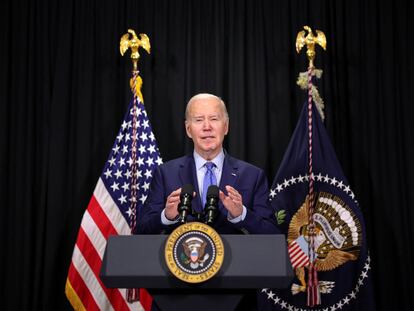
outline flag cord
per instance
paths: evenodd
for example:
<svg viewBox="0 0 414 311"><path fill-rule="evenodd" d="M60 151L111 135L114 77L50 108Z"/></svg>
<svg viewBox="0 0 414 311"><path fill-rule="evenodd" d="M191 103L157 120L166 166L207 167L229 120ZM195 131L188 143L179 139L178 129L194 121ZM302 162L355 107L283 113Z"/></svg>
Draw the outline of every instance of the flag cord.
<svg viewBox="0 0 414 311"><path fill-rule="evenodd" d="M137 166L136 162L137 140L137 108L138 110L137 103L138 99L136 94L134 91L136 86L139 70L133 70L133 83L132 90L133 94L132 121L132 139L131 158L132 162L131 169L132 172L130 188L131 186L131 206L130 208L132 212L131 217L131 222L130 226L131 230L131 234L135 233L136 226L137 212ZM126 292L126 297L128 302L132 303L139 300L139 289L135 288L129 288Z"/></svg>
<svg viewBox="0 0 414 311"><path fill-rule="evenodd" d="M137 104L137 96L134 91L133 92L133 106L132 108L133 112L132 123L132 143L131 158L132 162L131 169L132 173L131 182L131 208L132 214L130 228L131 226L131 234L135 234L136 224L136 216L137 209L136 211L137 199L137 169L136 162L137 140L137 114L138 116L137 109L138 109ZM133 70L133 90L134 90L136 85L138 74L138 70Z"/></svg>
<svg viewBox="0 0 414 311"><path fill-rule="evenodd" d="M307 301L308 306L311 307L320 303L320 296L318 286L317 270L314 264L316 259L315 252L315 234L314 211L314 185L313 162L313 156L312 121L313 117L312 112L312 91L314 70L314 66L309 66L308 71L308 151L309 169L308 173L309 177L308 204L309 220L308 218L309 256L310 260L308 272Z"/></svg>

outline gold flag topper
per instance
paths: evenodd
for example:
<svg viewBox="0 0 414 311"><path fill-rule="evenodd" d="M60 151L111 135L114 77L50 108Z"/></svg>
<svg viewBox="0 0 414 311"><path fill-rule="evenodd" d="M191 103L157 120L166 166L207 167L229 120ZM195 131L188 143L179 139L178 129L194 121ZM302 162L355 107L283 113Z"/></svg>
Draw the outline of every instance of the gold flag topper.
<svg viewBox="0 0 414 311"><path fill-rule="evenodd" d="M124 34L121 38L120 43L120 52L122 57L129 48L131 49L131 57L133 64L133 68L134 76L130 80L130 86L132 91L140 100L143 104L143 97L141 91L142 82L142 78L138 74L138 70L137 66L140 55L138 50L141 46L149 55L151 47L149 39L147 35L143 33L139 34L139 39L134 30L128 28L128 33Z"/></svg>
<svg viewBox="0 0 414 311"><path fill-rule="evenodd" d="M316 30L316 36L314 36L312 29L308 26L303 26L304 30L299 32L298 32L296 40L296 50L298 54L302 48L302 47L306 45L307 49L306 53L309 61L309 68L314 68L314 61L316 53L315 50L315 44L320 45L326 51L326 38L324 33L320 30ZM305 31L308 32L307 36Z"/></svg>

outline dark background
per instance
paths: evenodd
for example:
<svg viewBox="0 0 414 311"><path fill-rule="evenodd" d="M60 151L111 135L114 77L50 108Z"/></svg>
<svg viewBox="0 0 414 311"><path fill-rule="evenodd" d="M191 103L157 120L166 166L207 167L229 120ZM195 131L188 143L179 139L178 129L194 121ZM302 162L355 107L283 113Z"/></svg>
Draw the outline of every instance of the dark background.
<svg viewBox="0 0 414 311"><path fill-rule="evenodd" d="M70 307L64 295L64 285L80 221L110 150L131 96L128 85L131 66L129 58L119 55L119 39L130 28L149 34L152 47L151 56L141 51L140 70L144 81L143 92L146 106L164 161L191 151L191 143L185 136L183 121L186 101L197 92L211 92L222 97L228 105L231 127L225 146L231 154L264 168L271 182L277 170L294 128L306 94L296 86L296 76L307 67L304 52L297 56L295 50L296 34L305 24L324 31L328 40L327 52L317 51L316 66L325 71L318 87L326 103L326 125L340 161L364 213L373 263L373 272L378 310L410 310L412 306L413 200L414 120L411 107L413 65L412 30L413 1L338 0L286 1L150 1L33 1L7 0L0 3L0 183L1 213L0 299L3 310L64 310Z"/></svg>

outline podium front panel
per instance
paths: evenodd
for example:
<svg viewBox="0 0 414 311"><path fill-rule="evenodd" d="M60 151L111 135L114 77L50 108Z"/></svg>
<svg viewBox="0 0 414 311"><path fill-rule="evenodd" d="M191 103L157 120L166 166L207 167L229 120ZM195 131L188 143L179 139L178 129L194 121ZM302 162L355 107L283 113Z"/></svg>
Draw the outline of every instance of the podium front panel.
<svg viewBox="0 0 414 311"><path fill-rule="evenodd" d="M134 235L132 236L111 236L108 240L100 275L103 282L109 288L137 288L178 289L210 289L214 288L229 289L278 288L284 288L288 286L293 278L293 273L287 252L285 236L281 235L221 235L225 247L224 262L219 272L211 279L199 284L189 284L179 280L171 274L166 265L164 257L165 242L168 236L164 235Z"/></svg>

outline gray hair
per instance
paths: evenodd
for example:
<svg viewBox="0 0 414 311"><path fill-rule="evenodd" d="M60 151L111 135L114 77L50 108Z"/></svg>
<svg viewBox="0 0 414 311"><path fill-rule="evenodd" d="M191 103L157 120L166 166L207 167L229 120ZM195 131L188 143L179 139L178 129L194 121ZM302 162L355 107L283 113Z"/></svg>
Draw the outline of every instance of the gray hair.
<svg viewBox="0 0 414 311"><path fill-rule="evenodd" d="M222 110L224 113L225 118L226 118L228 121L229 117L226 106L223 100L219 97L215 95L208 93L200 93L195 95L188 101L185 112L185 119L188 120L189 116L189 108L192 103L193 102L197 100L211 98L213 98L220 102Z"/></svg>

